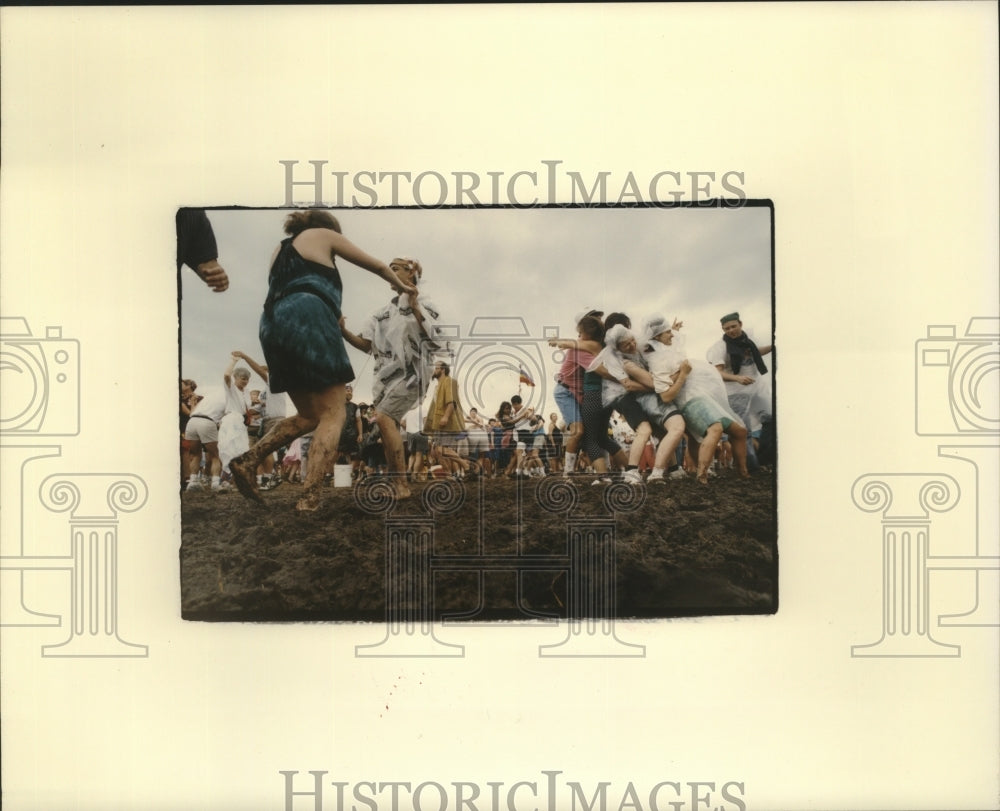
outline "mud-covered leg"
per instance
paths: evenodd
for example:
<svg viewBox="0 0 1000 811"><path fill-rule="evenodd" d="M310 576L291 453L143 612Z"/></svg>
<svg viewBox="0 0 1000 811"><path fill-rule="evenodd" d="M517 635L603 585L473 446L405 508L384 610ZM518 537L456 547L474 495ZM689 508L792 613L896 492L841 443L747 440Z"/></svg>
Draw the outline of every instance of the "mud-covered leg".
<svg viewBox="0 0 1000 811"><path fill-rule="evenodd" d="M713 423L708 429L700 444L698 455L698 460L697 479L700 484L708 484L708 470L711 463L714 458L716 448L723 432L721 423Z"/></svg>
<svg viewBox="0 0 1000 811"><path fill-rule="evenodd" d="M300 414L283 419L275 425L253 448L230 462L230 469L234 482L243 496L262 505L264 501L256 482L256 470L260 459L281 447L289 444L295 439L315 427L316 423Z"/></svg>
<svg viewBox="0 0 1000 811"><path fill-rule="evenodd" d="M747 462L747 443L748 433L746 427L736 422L732 422L727 430L731 440L733 457L739 477L749 477Z"/></svg>
<svg viewBox="0 0 1000 811"><path fill-rule="evenodd" d="M406 481L406 475L405 456L402 437L396 420L389 415L376 411L376 422L380 429L389 473L395 488L397 498L401 499L411 497L411 492Z"/></svg>

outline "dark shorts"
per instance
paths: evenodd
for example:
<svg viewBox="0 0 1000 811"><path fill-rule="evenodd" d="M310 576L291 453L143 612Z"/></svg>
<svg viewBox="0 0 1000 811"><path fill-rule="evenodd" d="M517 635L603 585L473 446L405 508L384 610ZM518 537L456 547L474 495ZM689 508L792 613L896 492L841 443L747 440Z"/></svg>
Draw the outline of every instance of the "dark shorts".
<svg viewBox="0 0 1000 811"><path fill-rule="evenodd" d="M343 453L355 454L359 454L359 444L357 435L354 433L342 433L340 440L338 450Z"/></svg>
<svg viewBox="0 0 1000 811"><path fill-rule="evenodd" d="M408 447L408 451L412 454L417 453L428 454L430 450L430 441L427 435L420 433L409 434Z"/></svg>
<svg viewBox="0 0 1000 811"><path fill-rule="evenodd" d="M663 403L656 394L646 393L637 396L632 393L628 393L613 404L613 408L623 417L634 432L642 422L648 422L654 436L661 437L665 435L664 423L670 416L681 413L674 405Z"/></svg>
<svg viewBox="0 0 1000 811"><path fill-rule="evenodd" d="M633 396L627 395L614 402L613 407L625 420L633 431L637 430L639 426L642 422L649 422L654 429L653 421L639 405Z"/></svg>

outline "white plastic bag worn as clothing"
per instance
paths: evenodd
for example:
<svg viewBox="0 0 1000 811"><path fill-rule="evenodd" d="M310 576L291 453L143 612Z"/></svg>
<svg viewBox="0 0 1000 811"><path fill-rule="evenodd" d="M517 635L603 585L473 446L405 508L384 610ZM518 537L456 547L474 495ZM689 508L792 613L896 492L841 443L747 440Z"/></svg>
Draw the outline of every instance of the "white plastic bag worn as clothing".
<svg viewBox="0 0 1000 811"><path fill-rule="evenodd" d="M219 425L219 434L218 447L222 468L228 471L229 462L234 458L249 450L248 434L241 414L230 412L223 417Z"/></svg>
<svg viewBox="0 0 1000 811"><path fill-rule="evenodd" d="M754 378L751 384L737 384L740 388L733 390L727 383L726 388L730 406L751 431L758 430L762 424L762 418L772 413L771 380L769 374Z"/></svg>
<svg viewBox="0 0 1000 811"><path fill-rule="evenodd" d="M673 402L681 408L696 397L703 397L713 400L728 411L730 408L724 384L718 370L706 361L687 358L691 366L691 371ZM668 390L673 384L673 376L678 370L685 357L676 347L659 344L645 356L654 380L654 387L657 393Z"/></svg>

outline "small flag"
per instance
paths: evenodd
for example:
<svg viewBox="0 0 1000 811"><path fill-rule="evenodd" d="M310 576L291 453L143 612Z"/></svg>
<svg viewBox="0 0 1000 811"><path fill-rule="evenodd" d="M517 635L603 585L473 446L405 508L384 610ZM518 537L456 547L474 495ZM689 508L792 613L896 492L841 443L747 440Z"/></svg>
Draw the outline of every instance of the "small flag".
<svg viewBox="0 0 1000 811"><path fill-rule="evenodd" d="M519 383L532 387L534 387L535 383L530 376L523 366L519 366Z"/></svg>

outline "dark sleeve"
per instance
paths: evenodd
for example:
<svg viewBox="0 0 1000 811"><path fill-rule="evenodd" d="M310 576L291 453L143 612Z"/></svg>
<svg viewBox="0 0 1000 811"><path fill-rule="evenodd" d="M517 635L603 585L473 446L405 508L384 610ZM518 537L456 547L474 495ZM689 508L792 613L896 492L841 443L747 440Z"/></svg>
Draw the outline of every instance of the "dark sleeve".
<svg viewBox="0 0 1000 811"><path fill-rule="evenodd" d="M212 227L204 209L180 208L176 216L177 256L176 258L178 271L184 264L195 270L199 264L218 258L218 253L216 241Z"/></svg>

